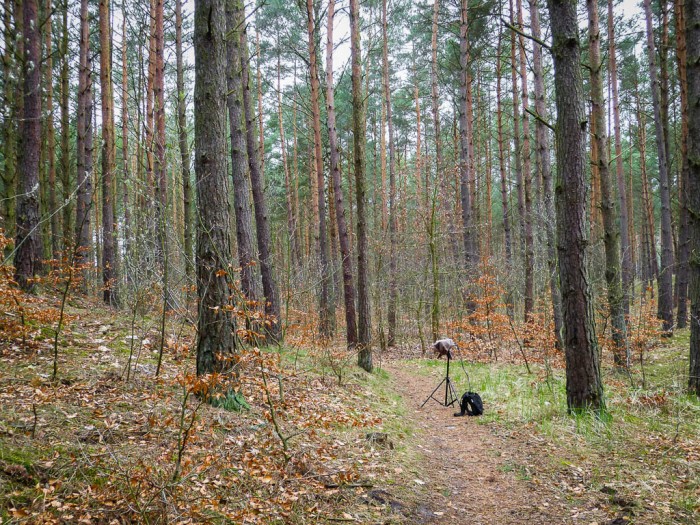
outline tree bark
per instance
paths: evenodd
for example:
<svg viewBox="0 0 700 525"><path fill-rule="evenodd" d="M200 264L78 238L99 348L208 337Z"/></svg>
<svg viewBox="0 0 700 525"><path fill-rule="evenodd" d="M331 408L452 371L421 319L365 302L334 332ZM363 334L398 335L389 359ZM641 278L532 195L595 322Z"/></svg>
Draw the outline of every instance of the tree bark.
<svg viewBox="0 0 700 525"><path fill-rule="evenodd" d="M525 215L523 219L525 240L525 273L524 308L524 319L530 321L534 307L534 243L532 227L533 213L533 203L532 174L530 158L530 142L529 119L528 113L529 103L525 50L525 38L519 34L520 69L522 106L522 160L522 176L524 185ZM524 30L522 1L517 0L518 24Z"/></svg>
<svg viewBox="0 0 700 525"><path fill-rule="evenodd" d="M182 0L176 0L176 20L175 24L176 34L176 73L177 107L178 140L182 165L183 199L184 244L185 272L187 278L191 277L193 273L192 256L193 258L192 211L193 199L191 183L190 164L190 151L188 137L186 114L186 95L184 81L184 65L182 43Z"/></svg>
<svg viewBox="0 0 700 525"><path fill-rule="evenodd" d="M515 177L517 193L519 247L524 265L526 263L525 250L526 252L525 239L525 220L526 212L521 149L521 138L520 107L518 89L518 64L516 56L516 37L515 32L511 32L511 71L512 93L513 115L513 142L514 146L513 157L514 162L512 163L515 171ZM512 0L509 0L511 26L515 24L515 14Z"/></svg>
<svg viewBox="0 0 700 525"><path fill-rule="evenodd" d="M678 328L685 328L687 324L688 274L689 242L689 217L687 203L689 198L688 187L689 166L688 161L688 92L687 69L687 57L685 7L683 0L674 0L676 39L676 55L680 88L680 97L681 127L680 146L681 168L678 189L679 213L677 281L678 289L678 299L677 324Z"/></svg>
<svg viewBox="0 0 700 525"><path fill-rule="evenodd" d="M33 279L40 266L41 248L38 235L39 217L39 156L41 137L40 92L41 34L39 24L37 0L24 0L22 7L23 20L21 33L24 46L24 52L22 70L22 80L23 116L20 127L18 158L18 189L16 217L15 260L15 279L22 289L29 292L34 290Z"/></svg>
<svg viewBox="0 0 700 525"><path fill-rule="evenodd" d="M45 33L45 51L44 65L45 69L44 86L46 94L46 120L45 133L46 147L42 150L46 152L48 168L47 179L40 181L40 185L47 183L47 188L42 189L43 196L49 196L45 212L50 218L50 238L43 240L44 247L43 254L49 258L58 258L59 244L61 237L59 230L59 215L56 211L56 177L55 154L55 133L53 103L53 63L52 40L52 9L51 0L46 0L44 7L45 25L44 29ZM63 125L63 107L61 103L61 121ZM42 236L47 233L42 227ZM64 82L61 82L61 90ZM64 224L64 231L67 226ZM63 157L61 166L63 167ZM50 246L50 250L46 249Z"/></svg>
<svg viewBox="0 0 700 525"><path fill-rule="evenodd" d="M685 0L685 34L687 46L688 117L688 161L689 173L688 200L691 234L689 263L690 267L691 331L690 348L689 391L700 397L700 0Z"/></svg>
<svg viewBox="0 0 700 525"><path fill-rule="evenodd" d="M315 187L317 193L318 211L318 250L320 277L319 332L324 339L333 335L333 319L332 302L329 295L330 277L329 254L327 238L325 213L325 190L322 149L319 98L319 81L317 65L316 32L313 5L313 0L306 0L307 27L309 43L309 71L311 87L311 103L314 146L315 173L317 180Z"/></svg>
<svg viewBox="0 0 700 525"><path fill-rule="evenodd" d="M620 245L622 268L622 276L623 308L626 314L629 314L629 296L633 286L633 271L632 250L629 232L632 216L628 213L628 198L623 169L623 160L621 136L620 109L615 38L615 29L613 9L613 0L608 0L608 18L607 22L609 47L609 72L612 89L612 103L613 107L616 178L620 213ZM633 199L631 193L629 199Z"/></svg>
<svg viewBox="0 0 700 525"><path fill-rule="evenodd" d="M280 304L274 272L274 268L271 250L272 244L266 203L264 193L264 176L261 166L260 152L256 135L254 100L251 94L251 83L249 71L249 60L244 6L241 2L241 13L242 17L239 23L242 27L241 38L241 62L242 70L244 111L246 122L246 141L251 185L253 196L260 269L264 298L264 309L269 325L266 325L265 332L268 342L277 342L281 337L280 322ZM262 114L257 117L262 120Z"/></svg>
<svg viewBox="0 0 700 525"><path fill-rule="evenodd" d="M122 201L124 216L124 245L125 259L129 256L131 244L131 214L130 210L128 182L130 177L129 168L130 159L129 152L129 139L128 134L129 130L128 87L127 46L126 20L128 15L125 6L125 2L122 2L122 53L121 57L122 67L122 90L121 94L122 110L121 116L122 134L122 179L121 183L122 195ZM129 273L127 270L127 278Z"/></svg>
<svg viewBox="0 0 700 525"><path fill-rule="evenodd" d="M587 129L581 68L581 56L578 30L576 1L568 0L548 0L553 42L552 46L557 114L556 133L557 175L556 200L559 262L564 322L564 345L566 364L566 378L567 404L570 411L585 409L604 409L604 404L597 343L595 332L595 321L588 272L585 227L585 208L586 198L585 175L586 155L585 148Z"/></svg>
<svg viewBox="0 0 700 525"><path fill-rule="evenodd" d="M76 140L77 186L76 221L75 228L76 264L81 265L85 264L88 260L91 243L90 228L90 212L92 197L92 104L93 97L92 92L91 64L89 34L89 23L88 0L81 0L80 11L79 68L78 92L77 97L77 136ZM83 292L87 291L86 285L88 273L86 268L83 272Z"/></svg>
<svg viewBox="0 0 700 525"><path fill-rule="evenodd" d="M353 279L353 269L351 248L346 220L340 169L340 158L336 126L333 72L333 27L335 4L335 0L329 0L328 9L326 58L326 92L328 132L329 137L330 159L334 199L335 197L335 210L341 256L346 326L346 340L349 348L354 348L357 343L357 328L355 302L355 289Z"/></svg>
<svg viewBox="0 0 700 525"><path fill-rule="evenodd" d="M281 64L281 58L278 52L277 61L277 108L280 136L280 148L281 152L284 176L287 229L289 248L289 263L290 267L297 267L299 260L296 230L296 217L294 207L294 188L290 172L284 126L282 107Z"/></svg>
<svg viewBox="0 0 700 525"><path fill-rule="evenodd" d="M661 206L661 265L658 276L658 316L663 322L663 330L670 334L673 329L673 288L672 284L673 270L673 246L671 216L669 180L666 144L662 120L658 73L656 66L656 54L653 31L653 25L651 7L651 0L644 0L644 6L646 21L647 45L653 109L659 172L659 190Z"/></svg>
<svg viewBox="0 0 700 525"><path fill-rule="evenodd" d="M226 371L231 365L230 357L236 350L236 322L228 307L231 303L228 274L230 270L230 235L229 193L226 160L226 17L224 3L216 0L196 0L194 31L195 73L194 108L195 122L195 165L197 201L207 205L200 207L197 216L197 256L196 260L199 307L197 338L197 375Z"/></svg>
<svg viewBox="0 0 700 525"><path fill-rule="evenodd" d="M365 158L365 128L366 122L362 86L359 0L350 0L351 51L352 71L352 111L354 144L353 145L355 185L357 203L357 240L358 274L358 365L367 371L372 371L371 326L369 284L368 245L366 217Z"/></svg>
<svg viewBox="0 0 700 525"><path fill-rule="evenodd" d="M436 178L436 183L440 182L442 174L442 146L440 126L439 101L438 78L437 47L439 0L434 0L433 9L431 46L431 96L433 117L435 140Z"/></svg>
<svg viewBox="0 0 700 525"><path fill-rule="evenodd" d="M501 98L502 61L502 49L503 31L499 30L496 72L496 99L497 121L497 133L499 153L500 186L501 194L501 201L503 218L504 240L505 266L506 273L510 275L512 268L512 241L511 234L508 187L506 161L506 151L505 140L503 134L503 110ZM512 318L513 314L512 302L509 297L506 299L508 315Z"/></svg>
<svg viewBox="0 0 700 525"><path fill-rule="evenodd" d="M383 0L382 9L382 33L383 37L382 58L382 67L384 96L386 108L386 116L388 128L389 154L389 226L390 249L389 260L389 293L387 309L387 319L388 329L387 342L388 346L394 346L396 338L396 321L398 299L397 278L398 263L397 258L397 209L396 200L397 196L396 181L396 158L392 110L388 50L387 0Z"/></svg>
<svg viewBox="0 0 700 525"><path fill-rule="evenodd" d="M465 275L469 281L476 258L474 250L472 207L473 206L472 195L469 186L471 165L469 155L469 129L467 105L467 95L469 78L468 69L469 48L468 33L468 0L460 0L460 71L459 106L459 175L461 202L462 234L464 247L464 263ZM474 301L468 300L468 310L474 310Z"/></svg>
<svg viewBox="0 0 700 525"><path fill-rule="evenodd" d="M535 111L540 118L535 120L536 165L541 179L542 186L543 218L541 225L545 231L546 240L547 265L549 276L549 285L553 316L556 349L563 350L562 331L563 326L561 296L557 274L555 216L552 186L552 176L549 137L547 128L545 124L548 118L545 95L543 64L541 47L536 41L533 45L533 67L535 106ZM541 39L541 32L538 4L537 0L529 0L532 35L534 39Z"/></svg>
<svg viewBox="0 0 700 525"><path fill-rule="evenodd" d="M243 16L240 3L236 0L227 0L226 5L227 31L228 36L226 45L227 63L226 69L228 93L227 100L230 131L232 175L234 205L236 224L236 234L238 253L238 262L241 268L241 290L247 300L253 302L259 300L260 292L256 277L255 262L255 245L252 204L250 200L251 186L248 174L248 163L246 145L246 128L243 97L242 52L241 22Z"/></svg>
<svg viewBox="0 0 700 525"><path fill-rule="evenodd" d="M73 209L71 195L73 188L71 181L70 148L70 119L69 96L69 56L68 41L69 37L68 16L68 8L65 4L62 8L62 34L60 48L61 63L60 84L61 146L61 161L60 165L63 200L63 208L62 243L65 251L71 246L74 228L72 223ZM55 210L55 200L51 210Z"/></svg>
<svg viewBox="0 0 700 525"><path fill-rule="evenodd" d="M630 364L630 355L627 343L625 313L623 301L624 297L621 279L621 272L618 229L616 221L609 169L608 150L602 76L602 64L600 48L600 32L597 0L587 0L591 97L593 118L591 133L597 148L597 155L594 160L597 164L600 184L606 267L605 274L607 286L607 295L613 345L612 351L616 365L625 367Z"/></svg>
<svg viewBox="0 0 700 525"><path fill-rule="evenodd" d="M111 33L110 0L99 0L100 67L100 75L102 115L102 237L103 251L102 255L103 299L105 303L114 306L118 305L117 284L118 270L116 260L116 245L114 221L114 207L113 180L115 169L115 150L114 127L113 100L111 66Z"/></svg>
<svg viewBox="0 0 700 525"><path fill-rule="evenodd" d="M2 148L4 159L4 168L0 174L3 192L0 196L0 224L5 230L5 234L8 238L13 236L15 232L16 210L17 157L17 122L18 111L17 102L20 98L17 92L20 85L13 73L18 66L18 53L15 45L16 33L21 25L20 21L12 18L15 4L14 0L5 0L3 10L3 34L5 49L2 58L4 111L2 133Z"/></svg>
<svg viewBox="0 0 700 525"><path fill-rule="evenodd" d="M165 150L166 146L165 127L165 102L164 53L164 0L155 0L155 17L154 40L155 51L154 84L155 155L156 209L156 223L157 233L156 252L158 262L162 270L164 279L169 270L165 266L167 262L167 224L169 220L167 213L168 206L167 197L167 179Z"/></svg>

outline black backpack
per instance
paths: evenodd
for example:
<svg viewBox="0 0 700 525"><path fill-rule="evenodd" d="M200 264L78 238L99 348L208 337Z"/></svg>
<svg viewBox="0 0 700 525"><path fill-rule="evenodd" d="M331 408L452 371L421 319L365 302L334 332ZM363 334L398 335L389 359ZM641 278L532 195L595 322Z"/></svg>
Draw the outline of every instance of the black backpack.
<svg viewBox="0 0 700 525"><path fill-rule="evenodd" d="M483 414L483 403L481 397L476 392L465 392L462 397L460 403L460 407L461 411L454 414L455 418L466 415L473 416L478 416Z"/></svg>

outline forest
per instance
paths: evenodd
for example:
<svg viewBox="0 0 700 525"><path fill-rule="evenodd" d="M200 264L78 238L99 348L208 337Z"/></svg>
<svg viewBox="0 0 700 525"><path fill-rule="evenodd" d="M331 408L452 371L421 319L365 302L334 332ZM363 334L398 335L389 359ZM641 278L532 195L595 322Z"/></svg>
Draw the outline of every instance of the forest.
<svg viewBox="0 0 700 525"><path fill-rule="evenodd" d="M694 524L700 517L700 0L2 0L0 44L0 512L1 523L323 523L412 524L449 523ZM464 391L483 398L483 416L457 418Z"/></svg>

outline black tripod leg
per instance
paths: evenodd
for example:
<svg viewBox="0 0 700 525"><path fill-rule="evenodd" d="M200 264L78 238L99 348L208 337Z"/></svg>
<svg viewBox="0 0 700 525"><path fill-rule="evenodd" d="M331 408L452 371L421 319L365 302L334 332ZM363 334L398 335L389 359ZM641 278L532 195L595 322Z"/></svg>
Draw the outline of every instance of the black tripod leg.
<svg viewBox="0 0 700 525"><path fill-rule="evenodd" d="M456 402L459 400L456 390L454 386L454 384L448 377L447 381L448 385L446 387L446 399L445 406L451 406ZM449 403L447 401L447 390L449 389L451 397L451 399Z"/></svg>
<svg viewBox="0 0 700 525"><path fill-rule="evenodd" d="M448 380L448 378L444 378L437 386L420 407L421 409L432 397L434 400L434 395L441 387L443 383Z"/></svg>

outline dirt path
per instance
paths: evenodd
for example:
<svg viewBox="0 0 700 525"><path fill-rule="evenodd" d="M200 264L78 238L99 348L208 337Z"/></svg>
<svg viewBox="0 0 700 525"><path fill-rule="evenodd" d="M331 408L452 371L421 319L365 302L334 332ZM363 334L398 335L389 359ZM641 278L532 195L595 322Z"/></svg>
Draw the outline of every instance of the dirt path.
<svg viewBox="0 0 700 525"><path fill-rule="evenodd" d="M527 470L528 458L533 448L503 434L499 435L493 427L479 424L475 417L454 418L453 413L458 408L444 407L431 400L421 410L420 405L435 387L440 379L411 374L401 362L386 364L397 392L401 394L408 409L407 415L419 429L416 449L424 458L422 465L424 479L411 481L422 488L418 491L425 504L418 503L410 519L411 523L468 525L503 524L542 524L573 522L556 494L547 494Z"/></svg>

